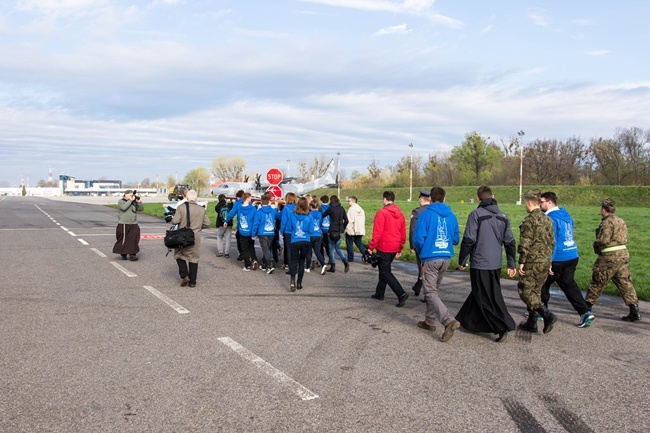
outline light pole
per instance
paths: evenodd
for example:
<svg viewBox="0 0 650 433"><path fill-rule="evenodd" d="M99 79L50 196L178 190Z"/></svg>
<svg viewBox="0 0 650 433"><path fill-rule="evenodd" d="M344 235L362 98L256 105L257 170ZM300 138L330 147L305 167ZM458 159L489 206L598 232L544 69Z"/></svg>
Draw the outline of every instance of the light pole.
<svg viewBox="0 0 650 433"><path fill-rule="evenodd" d="M519 141L520 151L520 168L519 191L519 200L516 205L521 205L522 203L522 199L523 177L523 137L526 133L522 130L521 130L516 133L520 137Z"/></svg>
<svg viewBox="0 0 650 433"><path fill-rule="evenodd" d="M341 181L341 177L340 172L341 174L340 156L340 152L337 152L338 166L337 185L337 195L340 199L340 191Z"/></svg>
<svg viewBox="0 0 650 433"><path fill-rule="evenodd" d="M413 144L411 143L409 144L410 150L410 187L409 200L407 201L411 202L412 200L413 177Z"/></svg>
<svg viewBox="0 0 650 433"><path fill-rule="evenodd" d="M290 159L287 159L287 170L286 177L289 177L290 175Z"/></svg>

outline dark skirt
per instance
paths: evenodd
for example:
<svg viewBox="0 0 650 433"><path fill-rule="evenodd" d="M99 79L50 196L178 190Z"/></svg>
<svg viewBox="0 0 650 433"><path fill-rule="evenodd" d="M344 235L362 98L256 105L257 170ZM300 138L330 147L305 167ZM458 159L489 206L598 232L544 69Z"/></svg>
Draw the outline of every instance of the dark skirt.
<svg viewBox="0 0 650 433"><path fill-rule="evenodd" d="M139 252L140 228L138 224L118 224L116 230L116 235L117 241L113 248L113 253L124 255L129 254L134 255Z"/></svg>
<svg viewBox="0 0 650 433"><path fill-rule="evenodd" d="M508 312L501 292L500 279L500 269L494 270L479 270L470 268L471 288L471 292L467 299L455 317L463 327L468 330L473 332L498 333L505 331L513 331L515 328L515 322Z"/></svg>

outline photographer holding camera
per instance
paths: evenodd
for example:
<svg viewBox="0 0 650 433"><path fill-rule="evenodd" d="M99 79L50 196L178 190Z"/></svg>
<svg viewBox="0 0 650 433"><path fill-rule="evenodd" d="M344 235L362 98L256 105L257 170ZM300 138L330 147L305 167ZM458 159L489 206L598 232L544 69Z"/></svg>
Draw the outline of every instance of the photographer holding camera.
<svg viewBox="0 0 650 433"><path fill-rule="evenodd" d="M139 251L140 229L137 223L137 211L144 211L144 207L139 196L137 196L137 191L129 189L125 191L123 198L118 201L118 211L119 209L118 224L116 230L116 237L117 241L113 248L113 253L120 254L123 260L127 260L127 255L129 256L129 260L134 261L138 260L137 254Z"/></svg>
<svg viewBox="0 0 650 433"><path fill-rule="evenodd" d="M394 204L395 194L391 191L384 191L383 196L384 207L379 210L375 216L372 237L368 250L377 252L369 260L372 265L376 256L379 273L379 279L376 288L376 292L371 297L378 300L383 300L387 284L391 288L398 298L397 307L403 307L408 298L408 294L404 290L399 282L392 273L391 265L395 257L399 258L406 240L406 225L404 215L398 206Z"/></svg>

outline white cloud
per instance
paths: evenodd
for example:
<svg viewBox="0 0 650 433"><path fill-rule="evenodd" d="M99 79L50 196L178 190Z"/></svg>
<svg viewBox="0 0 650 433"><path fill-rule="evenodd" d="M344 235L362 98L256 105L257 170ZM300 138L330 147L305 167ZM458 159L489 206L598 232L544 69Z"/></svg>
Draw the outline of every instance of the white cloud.
<svg viewBox="0 0 650 433"><path fill-rule="evenodd" d="M406 34L410 33L413 30L407 29L407 24L399 24L401 25L392 26L382 29L374 33L373 36L393 35L397 35Z"/></svg>
<svg viewBox="0 0 650 433"><path fill-rule="evenodd" d="M590 56L602 56L611 54L613 52L610 50L593 50L595 51L591 51L585 52L585 55Z"/></svg>
<svg viewBox="0 0 650 433"><path fill-rule="evenodd" d="M482 33L486 33L490 32L493 28L493 25L489 24L491 25L488 25L482 29L481 30L480 32Z"/></svg>
<svg viewBox="0 0 650 433"><path fill-rule="evenodd" d="M545 10L538 8L533 8L529 10L528 17L532 20L535 25L543 27L549 27L549 20Z"/></svg>

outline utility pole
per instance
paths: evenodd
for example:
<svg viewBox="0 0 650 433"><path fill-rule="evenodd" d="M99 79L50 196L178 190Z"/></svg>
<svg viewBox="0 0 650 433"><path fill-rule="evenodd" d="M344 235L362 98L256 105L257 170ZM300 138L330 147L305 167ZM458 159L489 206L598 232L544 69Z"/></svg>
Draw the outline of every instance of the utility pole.
<svg viewBox="0 0 650 433"><path fill-rule="evenodd" d="M413 144L411 143L409 144L410 150L410 185L409 200L407 201L411 202L412 200L413 179Z"/></svg>
<svg viewBox="0 0 650 433"><path fill-rule="evenodd" d="M340 199L341 176L341 169L340 152L337 152L338 166L337 185L337 195L339 198Z"/></svg>
<svg viewBox="0 0 650 433"><path fill-rule="evenodd" d="M520 157L520 168L519 191L519 200L516 205L521 205L522 203L523 175L523 137L526 133L522 130L521 130L517 132L517 134L520 138L519 137Z"/></svg>

